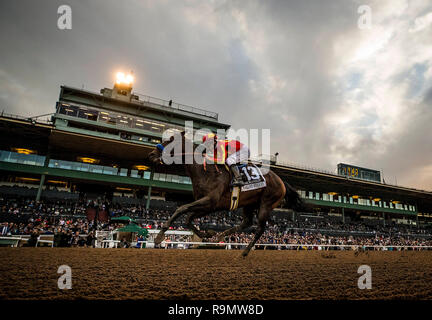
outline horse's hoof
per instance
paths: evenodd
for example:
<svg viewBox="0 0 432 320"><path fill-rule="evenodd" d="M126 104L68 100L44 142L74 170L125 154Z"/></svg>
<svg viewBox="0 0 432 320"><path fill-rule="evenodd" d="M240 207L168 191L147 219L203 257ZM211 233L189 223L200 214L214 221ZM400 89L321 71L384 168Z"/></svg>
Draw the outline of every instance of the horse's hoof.
<svg viewBox="0 0 432 320"><path fill-rule="evenodd" d="M246 258L249 252L247 251L243 251L242 253L242 257L245 258Z"/></svg>

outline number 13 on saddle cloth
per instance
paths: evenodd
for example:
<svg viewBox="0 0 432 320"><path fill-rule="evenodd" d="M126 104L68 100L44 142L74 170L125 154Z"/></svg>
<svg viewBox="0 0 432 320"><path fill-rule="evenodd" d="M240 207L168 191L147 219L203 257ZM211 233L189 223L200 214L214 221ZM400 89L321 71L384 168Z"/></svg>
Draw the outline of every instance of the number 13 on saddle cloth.
<svg viewBox="0 0 432 320"><path fill-rule="evenodd" d="M237 166L239 166L241 175L244 181L247 181L245 185L241 187L233 187L231 193L231 199L230 210L232 211L237 209L239 202L240 192L245 192L263 188L267 187L266 186L266 181L260 169L254 164L250 163L246 164L241 164Z"/></svg>

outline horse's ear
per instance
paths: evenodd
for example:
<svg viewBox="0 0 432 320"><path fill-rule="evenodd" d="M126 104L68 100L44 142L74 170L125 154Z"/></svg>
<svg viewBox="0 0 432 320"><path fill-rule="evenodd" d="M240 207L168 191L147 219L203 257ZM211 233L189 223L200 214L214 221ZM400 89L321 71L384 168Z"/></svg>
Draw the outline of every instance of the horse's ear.
<svg viewBox="0 0 432 320"><path fill-rule="evenodd" d="M171 136L169 141L172 142L174 139L174 135Z"/></svg>

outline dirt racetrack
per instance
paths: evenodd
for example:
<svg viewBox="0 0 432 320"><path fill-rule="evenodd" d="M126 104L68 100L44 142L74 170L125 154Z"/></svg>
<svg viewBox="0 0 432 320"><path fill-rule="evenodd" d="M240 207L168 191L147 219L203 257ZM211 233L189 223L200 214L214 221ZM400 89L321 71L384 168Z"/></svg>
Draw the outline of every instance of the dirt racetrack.
<svg viewBox="0 0 432 320"><path fill-rule="evenodd" d="M357 256L351 251L292 251L254 250L246 259L240 258L240 250L221 250L105 249L80 248L0 248L0 299L7 299L211 299L242 299L383 299L432 299L432 251L378 252L362 253ZM60 275L56 271L60 265L69 265L72 270L72 290L58 290L57 282ZM372 289L360 290L356 284L360 276L357 272L359 265L369 265L372 270Z"/></svg>

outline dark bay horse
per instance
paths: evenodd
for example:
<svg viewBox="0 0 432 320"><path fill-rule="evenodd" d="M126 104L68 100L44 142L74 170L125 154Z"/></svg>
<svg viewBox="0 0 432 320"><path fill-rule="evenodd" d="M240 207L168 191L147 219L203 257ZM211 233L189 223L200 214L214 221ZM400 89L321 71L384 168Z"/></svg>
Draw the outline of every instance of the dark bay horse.
<svg viewBox="0 0 432 320"><path fill-rule="evenodd" d="M206 231L198 230L193 224L193 220L217 211L226 210L230 210L231 196L231 191L230 187L231 175L224 165L218 165L214 164L204 166L203 163L195 163L191 164L184 164L186 172L191 179L193 190L194 202L179 207L170 218L161 230L155 240L156 245L160 244L164 239L164 234L175 220L184 214L189 213L187 220L188 227L197 235L202 238L209 238L216 234L212 231ZM247 248L243 251L242 255L247 256L249 252L264 232L268 220L273 209L277 207L285 197L287 207L294 209L299 209L302 205L302 201L297 191L288 184L283 182L280 177L270 170L264 176L266 183L266 187L260 189L243 192L240 193L238 208L243 208L243 220L241 224L225 231L219 236L219 241L223 240L225 236L242 231L252 225L254 213L256 212L258 223L258 227L253 240L248 244ZM149 160L156 164L162 164L162 151L156 147L148 156ZM182 155L185 156L185 135L183 131L181 134L181 144ZM163 148L174 141L172 136L170 140L162 143ZM196 148L194 144L194 153Z"/></svg>

